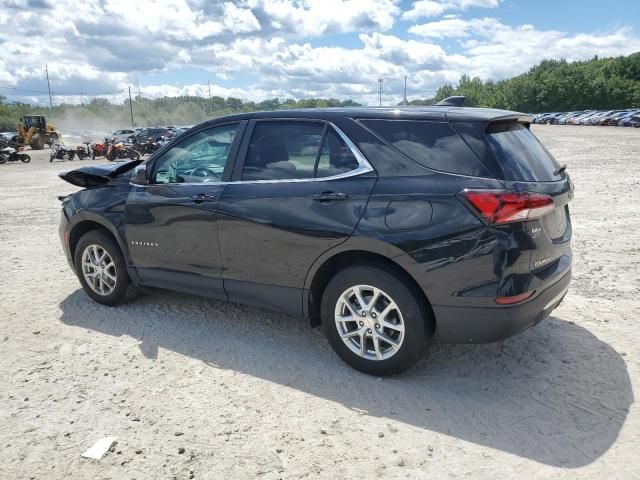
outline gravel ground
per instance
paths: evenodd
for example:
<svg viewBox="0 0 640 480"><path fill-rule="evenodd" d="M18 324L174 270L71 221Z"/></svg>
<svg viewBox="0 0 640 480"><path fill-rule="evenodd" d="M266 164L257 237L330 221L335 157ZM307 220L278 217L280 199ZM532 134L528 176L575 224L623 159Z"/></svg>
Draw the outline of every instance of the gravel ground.
<svg viewBox="0 0 640 480"><path fill-rule="evenodd" d="M74 190L55 175L79 162L48 163L48 151L33 153L32 164L0 164L0 270L5 284L0 300L0 479L318 478L640 478L640 412L632 391L640 386L638 339L640 311L640 130L599 127L534 126L535 132L562 163L566 163L577 187L571 211L574 225L575 278L566 300L545 322L516 337L493 345L435 345L429 357L405 375L381 380L349 369L337 359L320 333L296 318L252 308L158 290L147 290L132 303L116 308L100 306L83 294L62 253L57 233L59 206L56 196ZM81 458L80 454L105 435L117 437L117 445L99 461Z"/></svg>

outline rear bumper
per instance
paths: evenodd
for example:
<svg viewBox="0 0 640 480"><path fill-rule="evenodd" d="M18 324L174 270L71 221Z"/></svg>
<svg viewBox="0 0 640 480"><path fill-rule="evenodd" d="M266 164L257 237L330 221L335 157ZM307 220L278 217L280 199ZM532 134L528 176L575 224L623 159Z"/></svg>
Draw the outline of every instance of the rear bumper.
<svg viewBox="0 0 640 480"><path fill-rule="evenodd" d="M535 325L544 319L560 304L567 292L571 278L571 269L559 276L542 290L536 292L531 299L516 305L508 306L480 307L433 306L436 322L435 340L445 343L489 343L507 338L523 331Z"/></svg>

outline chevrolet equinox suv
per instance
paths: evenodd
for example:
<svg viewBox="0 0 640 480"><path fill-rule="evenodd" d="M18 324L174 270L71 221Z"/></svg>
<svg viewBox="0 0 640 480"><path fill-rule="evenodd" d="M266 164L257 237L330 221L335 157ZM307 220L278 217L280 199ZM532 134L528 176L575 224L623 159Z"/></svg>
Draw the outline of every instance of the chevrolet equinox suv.
<svg viewBox="0 0 640 480"><path fill-rule="evenodd" d="M60 231L64 251L86 294L99 303L113 306L129 299L138 286L151 286L260 306L308 318L312 326L321 325L334 351L348 364L369 374L384 375L405 371L424 355L432 341L481 343L502 340L540 322L562 301L571 278L571 227L568 205L574 190L568 175L529 130L530 119L516 112L459 107L455 98L431 107L318 109L249 113L218 118L192 127L146 160L85 167L59 175L66 181L85 188L63 198Z"/></svg>

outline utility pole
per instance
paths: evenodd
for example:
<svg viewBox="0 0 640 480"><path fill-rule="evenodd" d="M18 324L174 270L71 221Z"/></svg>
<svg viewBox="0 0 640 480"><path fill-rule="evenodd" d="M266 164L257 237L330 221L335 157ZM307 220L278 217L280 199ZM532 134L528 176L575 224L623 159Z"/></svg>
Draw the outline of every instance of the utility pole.
<svg viewBox="0 0 640 480"><path fill-rule="evenodd" d="M210 80L208 80L208 89L209 103L210 113L214 112L213 111L213 108L211 96L211 87Z"/></svg>
<svg viewBox="0 0 640 480"><path fill-rule="evenodd" d="M379 86L379 106L382 106L382 96L383 82L383 78L379 78L378 80Z"/></svg>
<svg viewBox="0 0 640 480"><path fill-rule="evenodd" d="M132 103L131 92L131 88L129 85L128 89L129 95L130 113L131 117L131 121L132 129L134 128L134 121Z"/></svg>
<svg viewBox="0 0 640 480"><path fill-rule="evenodd" d="M407 96L407 77L405 74L404 81L404 99L403 103L405 106L408 105Z"/></svg>
<svg viewBox="0 0 640 480"><path fill-rule="evenodd" d="M48 87L48 91L50 103L50 108L52 108L52 96L51 91L49 78L48 71L48 65L45 65L46 76L47 80Z"/></svg>

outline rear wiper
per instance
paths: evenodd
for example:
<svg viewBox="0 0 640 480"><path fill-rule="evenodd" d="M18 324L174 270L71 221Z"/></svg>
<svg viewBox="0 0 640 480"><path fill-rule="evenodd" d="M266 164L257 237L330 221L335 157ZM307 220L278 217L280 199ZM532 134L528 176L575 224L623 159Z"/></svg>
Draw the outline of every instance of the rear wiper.
<svg viewBox="0 0 640 480"><path fill-rule="evenodd" d="M566 164L565 164L561 166L556 170L554 171L554 175L561 175L566 170L567 166Z"/></svg>

